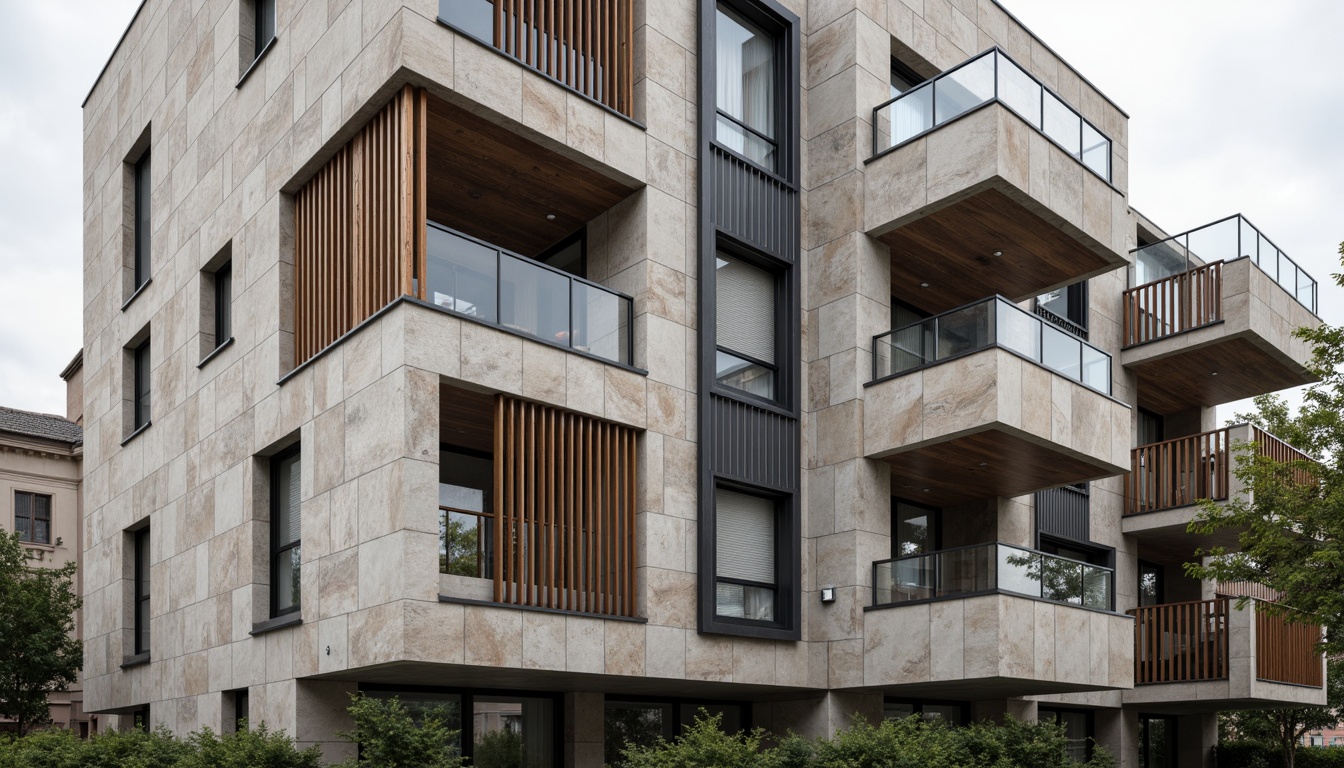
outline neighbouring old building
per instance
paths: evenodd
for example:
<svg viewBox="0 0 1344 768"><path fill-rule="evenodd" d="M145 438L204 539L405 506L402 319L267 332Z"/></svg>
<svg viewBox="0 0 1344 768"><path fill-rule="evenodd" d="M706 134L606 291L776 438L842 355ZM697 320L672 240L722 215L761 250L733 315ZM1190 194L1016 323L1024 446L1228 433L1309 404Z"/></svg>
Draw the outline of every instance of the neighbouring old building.
<svg viewBox="0 0 1344 768"><path fill-rule="evenodd" d="M1079 755L1093 738L1133 766L1205 765L1220 709L1323 702L1316 631L1231 600L1254 587L1194 582L1180 568L1204 541L1185 533L1195 500L1244 494L1229 469L1238 440L1283 458L1294 449L1250 427L1217 428L1214 405L1311 381L1307 348L1290 331L1317 322L1317 283L1240 215L1173 237L1130 206L1126 114L993 0L145 0L85 102L85 704L113 722L229 730L244 716L344 757L349 695L359 691L451 707L465 754L485 766L505 747L529 765L600 766L615 742L674 733L700 706L723 714L725 725L830 735L853 717L1034 718L1063 722Z"/></svg>
<svg viewBox="0 0 1344 768"><path fill-rule="evenodd" d="M0 533L17 533L32 566L57 569L80 558L82 547L81 465L83 454L82 407L82 354L78 354L60 375L66 382L67 416L31 412L0 406ZM86 735L96 727L96 716L90 717L84 710L82 684L77 681L68 691L49 694L51 724ZM13 720L0 718L0 730L12 730L18 726ZM75 633L81 632L80 616L76 616ZM78 588L80 574L75 574Z"/></svg>

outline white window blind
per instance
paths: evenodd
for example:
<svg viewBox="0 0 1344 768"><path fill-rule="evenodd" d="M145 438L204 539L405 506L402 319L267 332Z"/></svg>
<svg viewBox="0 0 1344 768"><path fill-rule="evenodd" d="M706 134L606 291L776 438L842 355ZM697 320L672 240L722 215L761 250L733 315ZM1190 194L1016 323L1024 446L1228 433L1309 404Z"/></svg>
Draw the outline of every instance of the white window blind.
<svg viewBox="0 0 1344 768"><path fill-rule="evenodd" d="M767 584L775 584L775 504L772 500L718 488L716 492L716 544L717 576Z"/></svg>
<svg viewBox="0 0 1344 768"><path fill-rule="evenodd" d="M775 360L775 280L773 274L721 253L717 255L716 286L717 317L716 338L718 346L773 364Z"/></svg>
<svg viewBox="0 0 1344 768"><path fill-rule="evenodd" d="M284 459L280 467L277 491L281 494L279 499L277 529L280 541L275 542L277 546L297 541L301 538L300 492L301 463L299 454Z"/></svg>

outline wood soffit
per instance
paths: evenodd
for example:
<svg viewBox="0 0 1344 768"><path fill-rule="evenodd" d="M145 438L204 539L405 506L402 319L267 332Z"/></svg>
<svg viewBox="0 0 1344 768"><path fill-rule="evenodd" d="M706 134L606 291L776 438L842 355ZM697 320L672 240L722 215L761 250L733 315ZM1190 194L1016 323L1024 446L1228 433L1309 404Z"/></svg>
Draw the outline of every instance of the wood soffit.
<svg viewBox="0 0 1344 768"><path fill-rule="evenodd" d="M1291 365L1245 338L1238 337L1130 366L1138 374L1138 406L1159 414L1170 414L1197 407L1209 407L1309 383L1315 380L1306 371Z"/></svg>
<svg viewBox="0 0 1344 768"><path fill-rule="evenodd" d="M987 189L877 237L891 249L891 295L932 314L999 293L1015 300L1031 297L1048 287L1067 283L1111 265L1105 258L1042 217L1030 211L997 189Z"/></svg>
<svg viewBox="0 0 1344 768"><path fill-rule="evenodd" d="M436 222L529 257L534 257L629 196L634 189L444 100L430 96L427 120L427 217Z"/></svg>

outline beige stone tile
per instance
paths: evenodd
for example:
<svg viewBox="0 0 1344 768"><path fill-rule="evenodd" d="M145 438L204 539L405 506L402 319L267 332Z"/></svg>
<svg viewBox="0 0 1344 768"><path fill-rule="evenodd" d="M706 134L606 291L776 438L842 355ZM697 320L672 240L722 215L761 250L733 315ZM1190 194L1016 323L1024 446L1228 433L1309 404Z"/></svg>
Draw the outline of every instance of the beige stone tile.
<svg viewBox="0 0 1344 768"><path fill-rule="evenodd" d="M686 676L690 679L718 681L731 681L733 669L733 640L728 637L713 635L703 635L687 632L686 637Z"/></svg>
<svg viewBox="0 0 1344 768"><path fill-rule="evenodd" d="M472 639L465 647L465 663L469 665L516 668L522 665L522 611L499 607L467 605L465 609L465 636Z"/></svg>
<svg viewBox="0 0 1344 768"><path fill-rule="evenodd" d="M542 669L562 671L566 665L566 617L558 614L523 612L522 617L522 667L528 669Z"/></svg>

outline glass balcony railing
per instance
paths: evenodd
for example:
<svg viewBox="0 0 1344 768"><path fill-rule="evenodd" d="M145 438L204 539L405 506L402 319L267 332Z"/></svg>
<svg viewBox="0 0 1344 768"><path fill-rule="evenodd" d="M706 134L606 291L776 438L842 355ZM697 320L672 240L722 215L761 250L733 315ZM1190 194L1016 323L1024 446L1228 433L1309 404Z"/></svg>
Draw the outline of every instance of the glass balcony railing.
<svg viewBox="0 0 1344 768"><path fill-rule="evenodd" d="M1001 297L996 296L931 317L914 324L876 336L873 343L875 381L900 375L993 347L1003 348L1055 372L1109 396L1111 392L1111 358L1108 354Z"/></svg>
<svg viewBox="0 0 1344 768"><path fill-rule="evenodd" d="M631 329L632 299L602 286L469 237L436 224L428 224L426 300L442 308L549 343L609 361L630 365L633 358Z"/></svg>
<svg viewBox="0 0 1344 768"><path fill-rule="evenodd" d="M1243 216L1237 214L1221 220L1134 250L1135 257L1131 283L1136 287L1187 272L1204 264L1246 257L1312 313L1317 311L1317 282L1278 248Z"/></svg>
<svg viewBox="0 0 1344 768"><path fill-rule="evenodd" d="M886 606L938 598L961 597L999 592L1019 595L1102 610L1112 610L1114 573L1113 569L1042 552L999 543L987 543L880 561L873 563L873 605Z"/></svg>
<svg viewBox="0 0 1344 768"><path fill-rule="evenodd" d="M1003 104L1106 182L1111 180L1111 140L999 49L993 48L876 107L873 114L875 156L949 122L991 101Z"/></svg>

